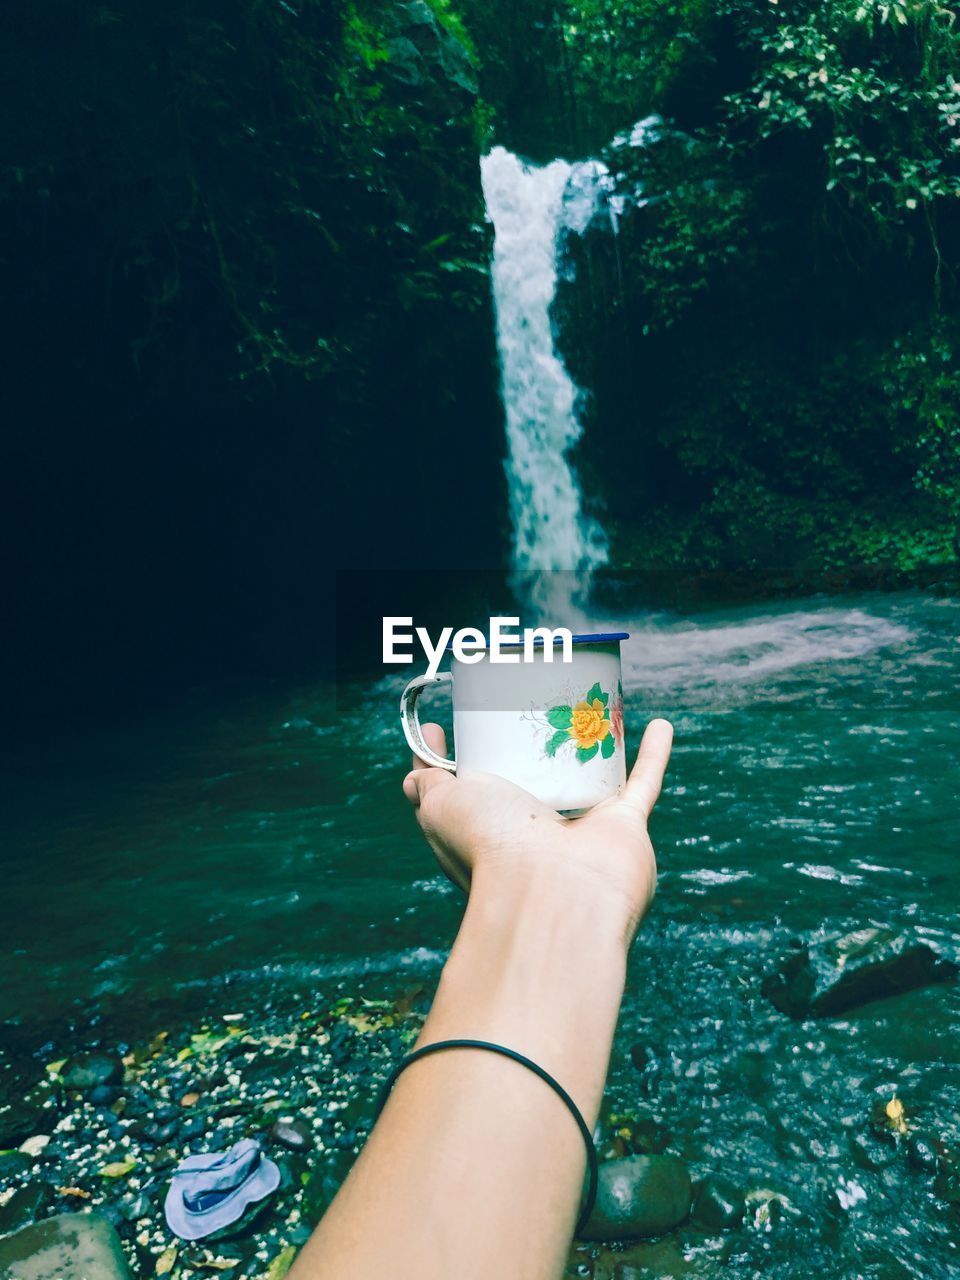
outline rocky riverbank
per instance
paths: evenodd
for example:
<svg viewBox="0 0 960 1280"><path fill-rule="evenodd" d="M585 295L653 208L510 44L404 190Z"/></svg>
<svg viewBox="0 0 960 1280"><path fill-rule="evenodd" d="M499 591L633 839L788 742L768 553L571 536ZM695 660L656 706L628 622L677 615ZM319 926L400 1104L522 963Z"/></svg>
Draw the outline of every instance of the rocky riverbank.
<svg viewBox="0 0 960 1280"><path fill-rule="evenodd" d="M225 1278L265 1275L278 1280L319 1219L361 1147L383 1076L416 1034L422 1020L422 990L413 987L389 1001L344 996L325 1006L258 1016L236 1009L176 1033L159 1028L151 1040L125 1051L105 1048L42 1064L35 1080L4 1081L0 1120L0 1237L48 1216L81 1211L101 1215L116 1229L133 1274L189 1278L218 1273ZM214 1242L178 1242L166 1226L162 1208L172 1170L184 1156L203 1151L222 1151L249 1135L261 1140L282 1172L279 1190Z"/></svg>
<svg viewBox="0 0 960 1280"><path fill-rule="evenodd" d="M114 1280L123 1274L112 1226L133 1275L280 1280L330 1202L365 1139L383 1078L417 1035L432 993L420 984L387 998L347 994L311 1007L230 1008L191 1027L160 1029L138 1046L106 1045L43 1062L0 1078L0 1277L18 1276L6 1254L57 1247L94 1217L89 1247L100 1252L96 1280ZM671 1150L671 1136L643 1104L657 1060L641 1041L630 1053L637 1084L635 1108L605 1109L596 1135L602 1161L599 1203L582 1242L571 1248L567 1276L617 1280L746 1274L779 1233L784 1250L795 1231L821 1233L826 1224L807 1222L790 1197L765 1178L740 1186L717 1173L691 1167ZM165 1224L163 1204L172 1171L187 1154L225 1150L245 1136L258 1139L281 1170L279 1189L214 1238L187 1244L177 1239ZM871 1101L860 1118L844 1117L866 1178L880 1176L892 1189L902 1177L929 1176L945 1213L956 1213L960 1204L960 1173L948 1137L916 1127L908 1106L896 1097ZM855 1180L841 1188L853 1204L864 1192ZM57 1217L61 1223L37 1230L30 1226Z"/></svg>

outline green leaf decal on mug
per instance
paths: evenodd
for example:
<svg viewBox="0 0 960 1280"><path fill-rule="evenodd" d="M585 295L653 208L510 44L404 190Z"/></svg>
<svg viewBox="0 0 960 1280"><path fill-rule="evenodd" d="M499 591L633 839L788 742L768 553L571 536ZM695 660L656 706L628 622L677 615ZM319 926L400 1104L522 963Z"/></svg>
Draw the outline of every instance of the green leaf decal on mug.
<svg viewBox="0 0 960 1280"><path fill-rule="evenodd" d="M571 724L572 716L572 708L567 705L559 705L548 710L547 715L547 719L550 725L556 729L561 730L567 730Z"/></svg>
<svg viewBox="0 0 960 1280"><path fill-rule="evenodd" d="M559 747L570 740L569 736L566 730L559 730L547 741L545 749L547 756L553 757Z"/></svg>
<svg viewBox="0 0 960 1280"><path fill-rule="evenodd" d="M576 754L577 758L581 763L585 763L594 757L598 751L598 744L594 743L593 747L585 748L577 748Z"/></svg>

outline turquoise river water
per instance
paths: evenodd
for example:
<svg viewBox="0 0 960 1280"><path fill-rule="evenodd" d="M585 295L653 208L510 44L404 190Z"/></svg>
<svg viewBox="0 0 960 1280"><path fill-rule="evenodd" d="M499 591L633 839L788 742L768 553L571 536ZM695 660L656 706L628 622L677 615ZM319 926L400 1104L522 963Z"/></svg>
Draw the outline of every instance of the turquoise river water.
<svg viewBox="0 0 960 1280"><path fill-rule="evenodd" d="M859 1158L856 1142L876 1099L899 1095L913 1118L955 1145L960 1141L960 988L943 986L866 1007L842 1019L797 1024L770 1008L759 983L792 939L876 923L918 927L955 960L960 952L956 765L960 754L960 601L906 593L797 601L768 607L634 618L624 659L628 736L653 714L673 718L678 736L669 781L653 824L661 872L658 898L636 944L608 1091L612 1106L641 1105L671 1132L671 1146L701 1172L715 1168L745 1186L774 1188L788 1198L803 1233L802 1270L835 1259L833 1275L960 1276L957 1221L934 1196L930 1178L903 1164L876 1170ZM230 988L351 988L371 973L398 987L412 975L434 977L457 924L459 899L436 870L399 793L407 758L396 715L400 677L372 686L302 688L207 704L7 763L7 857L0 911L6 954L0 1021L38 1027L88 1022L104 1009L139 1012L205 998L222 1005ZM628 1053L640 1041L652 1064L641 1076Z"/></svg>

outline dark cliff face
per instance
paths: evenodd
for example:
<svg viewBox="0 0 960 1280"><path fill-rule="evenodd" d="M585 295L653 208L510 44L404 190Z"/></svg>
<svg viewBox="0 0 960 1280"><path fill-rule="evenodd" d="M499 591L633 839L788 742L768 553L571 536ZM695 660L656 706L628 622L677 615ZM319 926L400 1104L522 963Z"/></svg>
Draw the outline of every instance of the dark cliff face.
<svg viewBox="0 0 960 1280"><path fill-rule="evenodd" d="M190 0L157 7L63 3L16 14L2 56L7 95L1 199L7 314L5 511L14 559L14 669L21 707L96 714L220 675L316 668L331 628L332 571L344 566L498 563L504 505L496 360L479 170L474 70L463 41L424 3L289 7Z"/></svg>

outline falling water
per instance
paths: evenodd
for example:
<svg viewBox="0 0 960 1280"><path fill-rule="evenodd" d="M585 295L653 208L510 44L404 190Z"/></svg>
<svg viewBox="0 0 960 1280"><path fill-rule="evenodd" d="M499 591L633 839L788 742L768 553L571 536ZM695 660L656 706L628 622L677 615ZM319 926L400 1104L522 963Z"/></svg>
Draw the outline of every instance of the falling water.
<svg viewBox="0 0 960 1280"><path fill-rule="evenodd" d="M541 167L526 164L502 147L495 147L480 163L487 210L496 230L492 270L507 438L507 470L514 539L513 552L515 583L536 613L569 614L569 605L585 605L592 571L607 561L607 538L598 522L584 513L579 479L567 455L583 433L576 406L579 392L556 350L550 312L557 286L559 245L564 231L582 233L602 206L606 168L593 160L574 165L560 159Z"/></svg>

